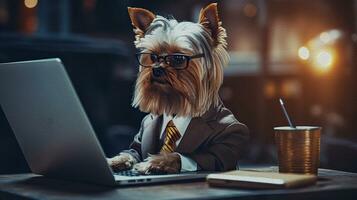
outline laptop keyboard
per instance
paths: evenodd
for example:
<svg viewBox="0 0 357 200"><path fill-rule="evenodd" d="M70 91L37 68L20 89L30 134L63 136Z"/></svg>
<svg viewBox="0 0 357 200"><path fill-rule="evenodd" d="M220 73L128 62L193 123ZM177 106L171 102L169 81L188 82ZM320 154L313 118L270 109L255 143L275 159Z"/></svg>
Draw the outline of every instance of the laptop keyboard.
<svg viewBox="0 0 357 200"><path fill-rule="evenodd" d="M126 170L124 171L114 172L114 175L125 176L138 176L153 175L163 175L167 173L160 173L156 172L158 173L142 174L137 171L133 170Z"/></svg>
<svg viewBox="0 0 357 200"><path fill-rule="evenodd" d="M132 170L125 170L123 171L115 172L114 175L125 176L141 176L146 174L142 174L136 171Z"/></svg>

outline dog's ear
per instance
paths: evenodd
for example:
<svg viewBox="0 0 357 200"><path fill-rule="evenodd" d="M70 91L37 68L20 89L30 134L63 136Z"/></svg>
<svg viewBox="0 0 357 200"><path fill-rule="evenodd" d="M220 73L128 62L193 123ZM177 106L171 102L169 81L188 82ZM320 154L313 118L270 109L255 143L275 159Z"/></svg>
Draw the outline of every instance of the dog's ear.
<svg viewBox="0 0 357 200"><path fill-rule="evenodd" d="M135 30L134 30L136 34L139 34L143 36L145 34L146 30L150 25L155 18L155 15L151 12L145 9L140 8L136 8L128 7L128 11L132 24L135 28Z"/></svg>
<svg viewBox="0 0 357 200"><path fill-rule="evenodd" d="M217 44L221 41L220 40L219 36L222 28L221 26L221 22L218 15L217 4L218 3L212 3L210 4L204 8L201 9L199 16L199 23L204 27L210 32L212 37L216 44Z"/></svg>

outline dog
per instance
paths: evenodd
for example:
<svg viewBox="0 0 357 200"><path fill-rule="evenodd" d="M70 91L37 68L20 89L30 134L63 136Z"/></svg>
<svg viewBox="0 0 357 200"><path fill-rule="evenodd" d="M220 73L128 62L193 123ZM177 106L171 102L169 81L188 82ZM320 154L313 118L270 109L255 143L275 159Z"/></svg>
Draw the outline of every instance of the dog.
<svg viewBox="0 0 357 200"><path fill-rule="evenodd" d="M227 52L226 31L223 27L218 14L217 3L213 3L200 10L198 22L179 22L174 19L168 19L141 8L128 8L129 15L134 28L135 38L134 44L138 51L137 56L139 64L139 70L136 82L132 106L138 108L143 112L149 113L142 121L139 132L130 146L129 150L122 151L119 155L107 160L114 171L132 169L136 170L144 174L161 173L177 173L185 171L207 170L212 171L221 171L235 169L242 152L244 144L248 138L248 128L237 120L231 112L223 104L219 96L219 90L223 81L223 71L229 60L229 56Z"/></svg>

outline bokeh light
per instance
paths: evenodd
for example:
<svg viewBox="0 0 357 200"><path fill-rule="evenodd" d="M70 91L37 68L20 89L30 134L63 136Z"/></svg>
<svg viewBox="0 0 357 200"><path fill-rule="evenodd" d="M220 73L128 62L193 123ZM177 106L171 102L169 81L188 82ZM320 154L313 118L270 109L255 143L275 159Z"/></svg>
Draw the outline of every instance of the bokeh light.
<svg viewBox="0 0 357 200"><path fill-rule="evenodd" d="M24 5L28 8L33 8L37 6L38 2L38 0L24 0Z"/></svg>
<svg viewBox="0 0 357 200"><path fill-rule="evenodd" d="M244 14L248 17L255 17L257 13L257 8L254 4L250 3L248 3L244 6L243 10Z"/></svg>
<svg viewBox="0 0 357 200"><path fill-rule="evenodd" d="M314 59L314 66L318 71L323 72L328 71L331 67L333 63L333 53L331 51L323 50L316 54L316 55Z"/></svg>
<svg viewBox="0 0 357 200"><path fill-rule="evenodd" d="M332 39L329 33L327 32L322 32L319 37L322 42L326 44L328 44L331 40Z"/></svg>
<svg viewBox="0 0 357 200"><path fill-rule="evenodd" d="M306 60L309 59L310 55L310 52L308 48L304 46L303 46L299 48L298 51L298 55L302 60Z"/></svg>
<svg viewBox="0 0 357 200"><path fill-rule="evenodd" d="M275 83L273 81L269 81L265 84L264 91L266 97L272 99L270 98L275 98L277 94Z"/></svg>

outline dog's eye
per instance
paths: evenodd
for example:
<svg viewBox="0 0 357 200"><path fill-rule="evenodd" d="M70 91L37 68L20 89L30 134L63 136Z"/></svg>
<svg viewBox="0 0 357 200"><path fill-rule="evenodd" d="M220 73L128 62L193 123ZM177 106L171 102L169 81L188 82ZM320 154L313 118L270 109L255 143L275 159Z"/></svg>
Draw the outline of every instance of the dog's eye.
<svg viewBox="0 0 357 200"><path fill-rule="evenodd" d="M185 56L181 55L174 55L170 57L172 58L170 59L169 60L169 64L173 67L178 67L178 68L186 66L185 65L187 60Z"/></svg>
<svg viewBox="0 0 357 200"><path fill-rule="evenodd" d="M151 54L150 57L151 61L154 63L158 62L158 56L154 54Z"/></svg>

